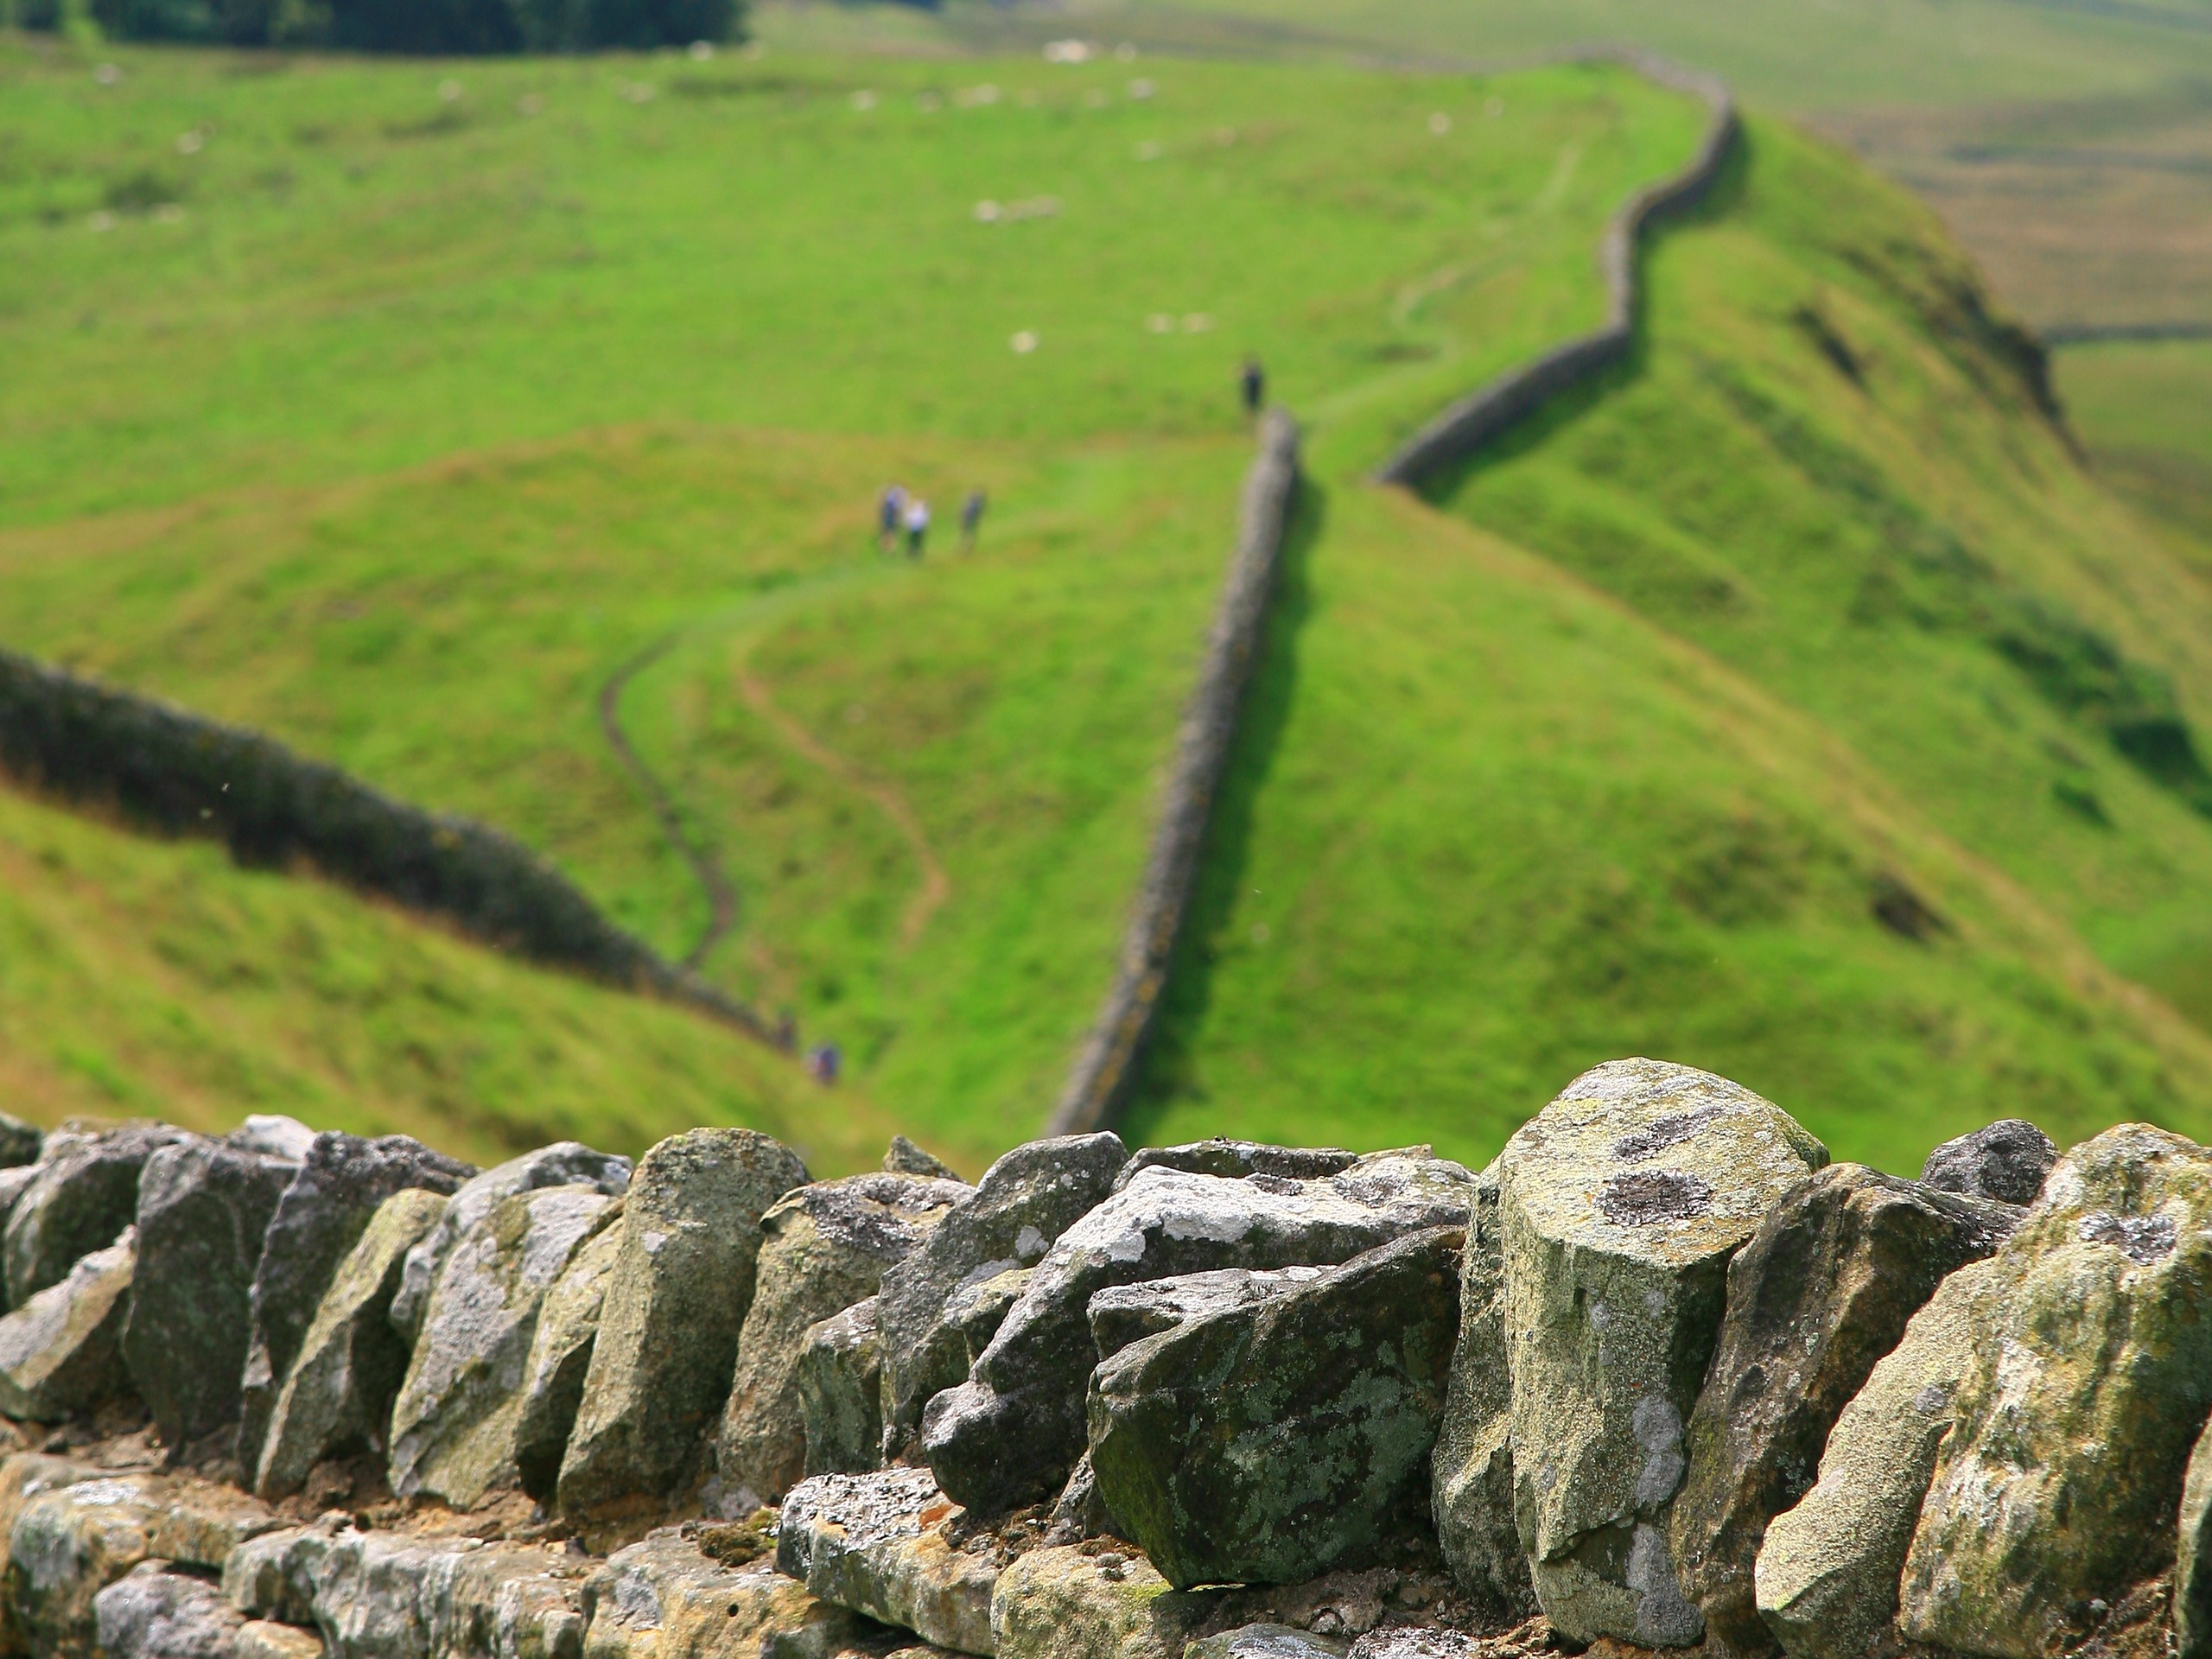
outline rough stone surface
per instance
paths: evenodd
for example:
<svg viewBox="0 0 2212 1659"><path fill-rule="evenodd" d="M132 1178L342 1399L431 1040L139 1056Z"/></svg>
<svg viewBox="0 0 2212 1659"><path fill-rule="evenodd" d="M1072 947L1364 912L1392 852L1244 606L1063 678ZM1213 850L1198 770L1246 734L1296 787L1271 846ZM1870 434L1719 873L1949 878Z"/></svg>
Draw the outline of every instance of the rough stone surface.
<svg viewBox="0 0 2212 1659"><path fill-rule="evenodd" d="M130 1312L136 1261L136 1235L127 1228L120 1239L80 1259L62 1281L39 1292L0 1319L0 1416L55 1423L127 1392L130 1384L121 1342Z"/></svg>
<svg viewBox="0 0 2212 1659"><path fill-rule="evenodd" d="M1054 1495L1085 1446L1084 1382L1094 1359L1085 1319L1090 1298L1107 1287L1228 1267L1268 1268L1338 1262L1399 1236L1433 1225L1465 1225L1474 1178L1460 1166L1416 1148L1370 1155L1335 1175L1307 1180L1261 1174L1234 1180L1156 1166L1139 1172L1126 1186L1067 1229L1054 1243L964 1384L936 1395L924 1417L923 1450L946 1494L980 1514L995 1514Z"/></svg>
<svg viewBox="0 0 2212 1659"><path fill-rule="evenodd" d="M1195 1320L1243 1308L1313 1282L1328 1269L1304 1265L1273 1270L1225 1268L1104 1288L1090 1297L1086 1314L1095 1348L1101 1361L1109 1360L1135 1342L1180 1329Z"/></svg>
<svg viewBox="0 0 2212 1659"><path fill-rule="evenodd" d="M436 1496L465 1509L490 1491L517 1485L516 1433L522 1402L519 1390L543 1298L577 1251L607 1219L617 1201L590 1185L525 1188L485 1210L447 1250L391 1421L390 1484L399 1497ZM457 1195L429 1236L435 1236L461 1198Z"/></svg>
<svg viewBox="0 0 2212 1659"><path fill-rule="evenodd" d="M956 1289L944 1306L944 1323L957 1333L969 1367L986 1349L1026 1290L1035 1271L1034 1267L1006 1267L984 1277L973 1279Z"/></svg>
<svg viewBox="0 0 2212 1659"><path fill-rule="evenodd" d="M894 1457L913 1439L930 1397L964 1379L972 1363L963 1332L945 1319L947 1304L959 1289L1013 1268L1036 1264L1065 1229L1104 1198L1129 1154L1117 1135L1100 1134L1042 1140L1014 1148L988 1168L972 1196L953 1208L919 1249L886 1272L879 1294L878 1324L882 1333L884 1457Z"/></svg>
<svg viewBox="0 0 2212 1659"><path fill-rule="evenodd" d="M1241 1626L1194 1641L1186 1647L1184 1659L1344 1659L1351 1644L1343 1640L1279 1624L1261 1623Z"/></svg>
<svg viewBox="0 0 2212 1659"><path fill-rule="evenodd" d="M334 1659L581 1659L586 1621L582 1607L588 1566L563 1552L462 1536L407 1535L376 1531L340 1530L332 1535L315 1577L314 1617Z"/></svg>
<svg viewBox="0 0 2212 1659"><path fill-rule="evenodd" d="M155 1149L144 1161L137 1191L137 1276L121 1346L132 1380L168 1444L181 1446L238 1420L249 1333L251 1294L266 1232L283 1194L299 1168L297 1163L217 1141L195 1141Z"/></svg>
<svg viewBox="0 0 2212 1659"><path fill-rule="evenodd" d="M1292 1583L1339 1567L1369 1566L1389 1543L1419 1528L1428 1497L1428 1464L1442 1410L1459 1321L1459 1274L1465 1230L1436 1227L1373 1249L1302 1282L1276 1274L1271 1292L1196 1313L1183 1324L1122 1347L1097 1367L1089 1395L1090 1452L1103 1500L1164 1577L1179 1587L1220 1582ZM1217 1282L1194 1300L1227 1299Z"/></svg>
<svg viewBox="0 0 2212 1659"><path fill-rule="evenodd" d="M1297 1148L1217 1137L1173 1147L1142 1148L1131 1156L1116 1176L1113 1191L1120 1192L1145 1168L1165 1167L1230 1179L1241 1179L1255 1173L1303 1180L1338 1173L1358 1160L1356 1154L1343 1148Z"/></svg>
<svg viewBox="0 0 2212 1659"><path fill-rule="evenodd" d="M1754 1579L1757 1611L1789 1653L1807 1659L1862 1659L1884 1645L1897 1610L1899 1576L1942 1438L1953 1424L1955 1389L1997 1296L1998 1268L1986 1261L1962 1268L1944 1281L1840 1415L1827 1440L1815 1484L1798 1503L1770 1521L1756 1560Z"/></svg>
<svg viewBox="0 0 2212 1659"><path fill-rule="evenodd" d="M1943 1444L1903 1574L1901 1628L1915 1639L2008 1659L2059 1654L2084 1635L2079 1610L2095 1601L2108 1605L2171 1564L2186 1463L2212 1402L2212 1152L2149 1125L2120 1125L2075 1148L2054 1166L2026 1220L1991 1262L2004 1287L2004 1301L1960 1382L1955 1431Z"/></svg>
<svg viewBox="0 0 2212 1659"><path fill-rule="evenodd" d="M316 1586L332 1546L353 1528L352 1516L335 1512L308 1526L270 1531L239 1543L221 1566L222 1588L234 1607L250 1619L270 1619L299 1625L314 1622Z"/></svg>
<svg viewBox="0 0 2212 1659"><path fill-rule="evenodd" d="M1669 1540L1680 1580L1713 1633L1739 1655L1771 1652L1774 1644L1754 1605L1752 1567L1768 1521L1795 1504L1813 1484L1821 1450L1838 1416L1945 1275L1993 1252L2019 1221L2018 1209L1884 1175L1859 1164L1843 1164L1822 1171L1778 1203L1727 1268L1727 1306L1718 1348L1684 1436L1689 1474L1673 1506Z"/></svg>
<svg viewBox="0 0 2212 1659"><path fill-rule="evenodd" d="M230 1485L189 1476L167 1478L150 1494L156 1508L148 1534L149 1554L175 1565L219 1571L240 1545L280 1527L276 1516L264 1504Z"/></svg>
<svg viewBox="0 0 2212 1659"><path fill-rule="evenodd" d="M599 1325L604 1294L622 1247L621 1230L610 1220L580 1249L544 1299L520 1385L520 1400L514 1433L515 1462L522 1490L542 1502L552 1501L561 1465L579 1407Z"/></svg>
<svg viewBox="0 0 2212 1659"><path fill-rule="evenodd" d="M161 1147L189 1142L198 1138L163 1126L135 1124L96 1136L74 1137L44 1162L10 1211L0 1255L3 1255L8 1306L17 1308L36 1293L60 1281L82 1256L111 1245L136 1217L140 1173L148 1158Z"/></svg>
<svg viewBox="0 0 2212 1659"><path fill-rule="evenodd" d="M238 1634L244 1622L214 1585L203 1578L168 1570L166 1563L147 1560L99 1592L93 1600L98 1644L104 1659L232 1659Z"/></svg>
<svg viewBox="0 0 2212 1659"><path fill-rule="evenodd" d="M2179 1515L2171 1607L2177 1659L2212 1659L2212 1427L2200 1434L2186 1469Z"/></svg>
<svg viewBox="0 0 2212 1659"><path fill-rule="evenodd" d="M231 1659L321 1659L327 1650L320 1635L314 1630L268 1620L245 1620L239 1625L233 1645Z"/></svg>
<svg viewBox="0 0 2212 1659"><path fill-rule="evenodd" d="M753 1298L762 1215L776 1199L809 1179L798 1155L771 1138L747 1129L696 1129L660 1142L645 1154L630 1192L620 1251L608 1280L582 1396L558 1479L558 1501L564 1512L579 1516L615 1503L670 1494L692 1469L702 1436L726 1400L734 1364L738 1335Z"/></svg>
<svg viewBox="0 0 2212 1659"><path fill-rule="evenodd" d="M881 1432L881 1379L875 1298L870 1298L810 1327L802 1338L795 1377L803 1420L806 1475L866 1472L880 1465Z"/></svg>
<svg viewBox="0 0 2212 1659"><path fill-rule="evenodd" d="M1779 1109L1731 1082L1677 1065L1632 1058L1588 1071L1516 1134L1497 1160L1516 1518L1541 1604L1554 1626L1576 1642L1610 1636L1653 1647L1693 1645L1703 1623L1676 1583L1667 1542L1668 1509L1686 1472L1681 1433L1719 1333L1728 1261L1784 1193L1827 1161L1824 1147Z"/></svg>
<svg viewBox="0 0 2212 1659"><path fill-rule="evenodd" d="M247 1471L259 1466L269 1414L334 1277L383 1203L399 1191L418 1188L448 1196L476 1172L409 1137L396 1135L371 1140L337 1132L315 1135L264 1235L251 1294L250 1329L243 1376L238 1461Z"/></svg>
<svg viewBox="0 0 2212 1659"><path fill-rule="evenodd" d="M18 1629L35 1659L95 1659L99 1637L95 1601L98 1594L146 1558L157 1503L146 1482L102 1476L41 1492L24 1502L10 1530L5 1587Z"/></svg>
<svg viewBox="0 0 2212 1659"><path fill-rule="evenodd" d="M1920 1179L1924 1184L1949 1192L2019 1205L2033 1203L2058 1154L2053 1141L2033 1124L2023 1120L2001 1120L1970 1135L1943 1143L1927 1159Z"/></svg>
<svg viewBox="0 0 2212 1659"><path fill-rule="evenodd" d="M958 1514L924 1469L899 1467L859 1475L827 1475L806 1479L792 1489L783 1503L778 1535L777 1567L823 1600L913 1631L936 1645L972 1654L993 1654L992 1594L999 1571L989 1555L964 1554L948 1538L944 1524Z"/></svg>
<svg viewBox="0 0 2212 1659"><path fill-rule="evenodd" d="M1477 1179L1460 1278L1460 1320L1446 1404L1432 1460L1432 1511L1441 1552L1460 1586L1505 1618L1524 1618L1535 1609L1535 1589L1515 1520L1510 1346L1505 1326L1506 1284L1498 1211L1499 1181L1494 1163Z"/></svg>
<svg viewBox="0 0 2212 1659"><path fill-rule="evenodd" d="M888 1173L956 1181L961 1179L954 1169L903 1135L894 1135L881 1163L881 1169Z"/></svg>
<svg viewBox="0 0 2212 1659"><path fill-rule="evenodd" d="M1219 1604L1217 1593L1175 1590L1141 1554L1096 1550L1088 1545L1039 1548L1019 1558L1000 1574L992 1600L992 1624L997 1659L1179 1659Z"/></svg>
<svg viewBox="0 0 2212 1659"><path fill-rule="evenodd" d="M412 1344L420 1332L446 1257L505 1200L526 1192L558 1186L586 1186L610 1198L624 1196L632 1174L632 1160L601 1153L574 1141L563 1141L527 1153L467 1179L454 1191L452 1202L437 1227L409 1253L390 1314L395 1328Z"/></svg>
<svg viewBox="0 0 2212 1659"><path fill-rule="evenodd" d="M765 1560L732 1567L709 1556L683 1531L666 1528L613 1554L591 1576L584 1594L589 1624L584 1649L587 1659L827 1659L855 1647L863 1636L853 1614L817 1599Z"/></svg>
<svg viewBox="0 0 2212 1659"><path fill-rule="evenodd" d="M34 1165L41 1158L46 1135L38 1127L4 1113L0 1113L0 1169Z"/></svg>
<svg viewBox="0 0 2212 1659"><path fill-rule="evenodd" d="M300 1490L317 1462L357 1450L382 1451L395 1397L407 1371L410 1355L388 1319L390 1300L396 1293L405 1254L433 1228L448 1200L426 1187L396 1192L381 1205L335 1274L302 1342L270 1417L254 1484L263 1497L286 1497Z"/></svg>
<svg viewBox="0 0 2212 1659"><path fill-rule="evenodd" d="M15 1522L26 1504L38 1496L95 1476L98 1471L73 1459L36 1453L20 1453L0 1459L0 1649L16 1656L27 1651L28 1643L11 1599L4 1592L10 1541Z"/></svg>
<svg viewBox="0 0 2212 1659"><path fill-rule="evenodd" d="M726 1513L739 1514L780 1498L806 1471L804 1421L795 1376L807 1328L875 1294L886 1269L907 1257L954 1205L973 1193L963 1183L874 1173L802 1186L775 1202L762 1217L756 1292L739 1338L734 1376L716 1441L715 1465Z"/></svg>
<svg viewBox="0 0 2212 1659"><path fill-rule="evenodd" d="M1126 1529L1114 1516L1100 1489L1089 1451L1076 1464L1052 1508L1052 1526L1045 1541L1054 1544L1071 1543L1084 1538L1126 1535Z"/></svg>
<svg viewBox="0 0 2212 1659"><path fill-rule="evenodd" d="M285 1115L254 1114L246 1116L240 1127L223 1137L224 1143L243 1152L272 1158L297 1166L302 1164L315 1143L316 1133L307 1125Z"/></svg>

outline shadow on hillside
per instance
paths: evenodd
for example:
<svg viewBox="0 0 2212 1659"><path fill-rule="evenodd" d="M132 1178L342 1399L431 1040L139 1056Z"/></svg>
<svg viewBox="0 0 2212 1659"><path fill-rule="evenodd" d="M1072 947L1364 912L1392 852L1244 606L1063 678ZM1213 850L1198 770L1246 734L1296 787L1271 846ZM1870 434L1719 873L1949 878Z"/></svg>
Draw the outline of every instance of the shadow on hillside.
<svg viewBox="0 0 2212 1659"><path fill-rule="evenodd" d="M1537 449L1580 421L1587 412L1644 375L1649 357L1648 304L1639 302L1634 318L1630 344L1624 356L1587 380L1549 398L1535 411L1475 453L1439 470L1422 482L1417 493L1431 505L1443 506L1487 471ZM1738 211L1743 204L1756 158L1756 141L1748 128L1740 130L1712 187L1695 205L1651 220L1637 252L1639 302L1646 298L1649 267L1655 247L1679 232L1715 225Z"/></svg>
<svg viewBox="0 0 2212 1659"><path fill-rule="evenodd" d="M1212 968L1234 918L1247 867L1256 807L1272 774L1298 688L1300 640L1311 613L1310 559L1325 524L1328 493L1309 474L1301 477L1278 569L1276 589L1202 849L1198 885L1170 965L1163 1006L1130 1099L1122 1131L1133 1145L1144 1141L1146 1122L1172 1099L1203 1094L1192 1074L1192 1055L1210 1005Z"/></svg>

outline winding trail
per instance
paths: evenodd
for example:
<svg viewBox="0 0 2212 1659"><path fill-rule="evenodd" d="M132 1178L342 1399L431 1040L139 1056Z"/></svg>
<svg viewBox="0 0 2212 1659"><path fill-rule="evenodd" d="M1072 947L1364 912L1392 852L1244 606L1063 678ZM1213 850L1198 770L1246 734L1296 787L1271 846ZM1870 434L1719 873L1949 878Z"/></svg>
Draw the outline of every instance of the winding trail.
<svg viewBox="0 0 2212 1659"><path fill-rule="evenodd" d="M669 845L691 868L709 905L708 921L680 966L696 971L715 947L734 928L738 912L737 896L709 848L699 845L686 833L672 793L641 758L622 728L620 712L621 696L632 678L667 654L685 631L681 626L669 630L617 667L602 684L597 702L600 724L612 750L645 793Z"/></svg>

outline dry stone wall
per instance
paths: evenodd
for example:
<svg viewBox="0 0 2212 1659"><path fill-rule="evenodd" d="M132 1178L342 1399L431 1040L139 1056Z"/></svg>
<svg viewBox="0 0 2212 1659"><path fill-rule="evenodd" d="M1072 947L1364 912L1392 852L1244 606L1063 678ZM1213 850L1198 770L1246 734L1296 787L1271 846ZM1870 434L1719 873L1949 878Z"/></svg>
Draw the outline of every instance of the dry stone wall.
<svg viewBox="0 0 2212 1659"><path fill-rule="evenodd" d="M2006 1121L1940 1149L1916 1180L1840 1164L1783 1109L1717 1076L1632 1058L1576 1078L1478 1173L1417 1147L1364 1154L1220 1141L1131 1153L1109 1132L1046 1139L1012 1150L974 1186L901 1139L877 1173L816 1183L792 1152L747 1129L692 1129L631 1161L564 1142L478 1172L398 1137L370 1142L264 1117L219 1140L152 1124L0 1128L7 1311L0 1316L0 1655L34 1659L1465 1659L1567 1651L1955 1659L2212 1656L2212 1152L2154 1127L2123 1124L2061 1155L2031 1124Z"/></svg>

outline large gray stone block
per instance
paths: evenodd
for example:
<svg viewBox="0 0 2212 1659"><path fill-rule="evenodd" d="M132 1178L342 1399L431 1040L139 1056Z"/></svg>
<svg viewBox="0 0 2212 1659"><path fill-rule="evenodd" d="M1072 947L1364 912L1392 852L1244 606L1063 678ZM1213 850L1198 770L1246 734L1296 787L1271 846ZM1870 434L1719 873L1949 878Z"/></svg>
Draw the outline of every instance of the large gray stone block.
<svg viewBox="0 0 2212 1659"><path fill-rule="evenodd" d="M190 1574L171 1571L166 1562L147 1561L99 1592L94 1599L98 1646L103 1659L232 1659L238 1635L245 1622L213 1582Z"/></svg>
<svg viewBox="0 0 2212 1659"><path fill-rule="evenodd" d="M831 1604L912 1631L939 1647L985 1656L995 1652L990 1610L999 1568L988 1553L972 1554L957 1548L945 1529L958 1512L938 1490L926 1470L899 1467L859 1475L827 1475L808 1478L793 1488L783 1503L778 1530L778 1570L804 1583L810 1592Z"/></svg>
<svg viewBox="0 0 2212 1659"><path fill-rule="evenodd" d="M41 1290L60 1282L81 1257L111 1244L135 1219L140 1174L147 1160L161 1147L187 1143L199 1138L161 1125L135 1124L97 1135L73 1136L42 1163L10 1211L0 1253L4 1261L8 1306L16 1308Z"/></svg>
<svg viewBox="0 0 2212 1659"><path fill-rule="evenodd" d="M130 1392L130 1375L123 1356L122 1337L130 1313L137 1253L135 1234L128 1229L112 1245L79 1260L64 1280L41 1291L0 1319L0 1414L21 1421L60 1422Z"/></svg>
<svg viewBox="0 0 2212 1659"><path fill-rule="evenodd" d="M1925 1162L1920 1179L1924 1184L1954 1192L2018 1205L2032 1203L2058 1154L2055 1145L2037 1126L2024 1120L2002 1120L1938 1147Z"/></svg>
<svg viewBox="0 0 2212 1659"><path fill-rule="evenodd" d="M881 1432L881 1378L876 1300L871 1297L809 1327L803 1338L794 1378L800 1404L805 1448L804 1475L863 1472L880 1467Z"/></svg>
<svg viewBox="0 0 2212 1659"><path fill-rule="evenodd" d="M519 1388L520 1407L515 1430L515 1462L523 1491L544 1503L554 1500L562 1462L581 1402L607 1291L620 1253L623 1235L619 1225L609 1222L578 1250L544 1300Z"/></svg>

